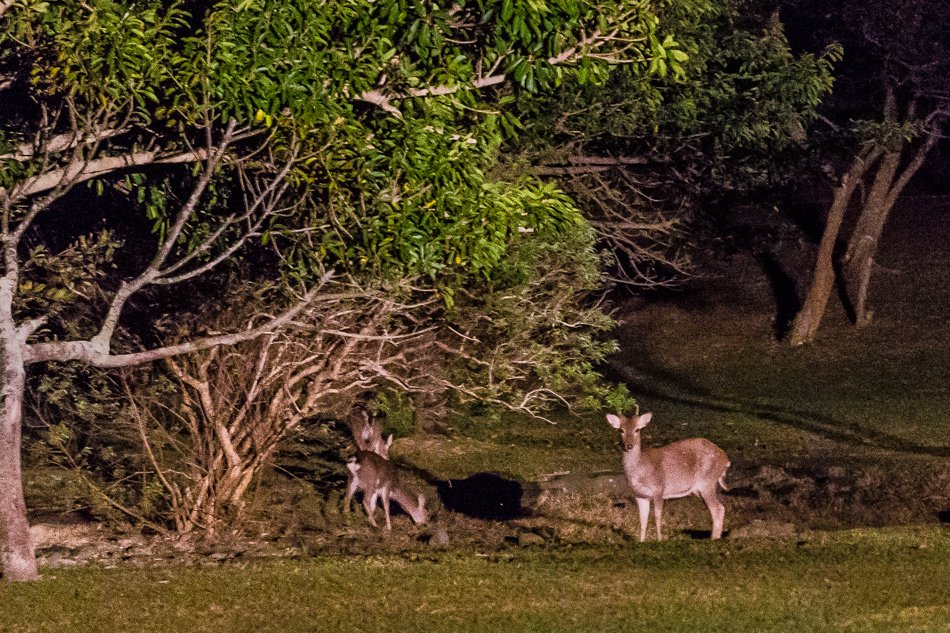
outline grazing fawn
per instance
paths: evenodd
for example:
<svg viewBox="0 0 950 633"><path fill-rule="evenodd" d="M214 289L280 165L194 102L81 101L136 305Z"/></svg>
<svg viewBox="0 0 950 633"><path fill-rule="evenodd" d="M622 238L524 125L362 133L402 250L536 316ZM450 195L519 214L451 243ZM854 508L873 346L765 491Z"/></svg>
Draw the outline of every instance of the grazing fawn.
<svg viewBox="0 0 950 633"><path fill-rule="evenodd" d="M651 500L653 504L657 539L662 540L661 524L664 500L695 494L704 501L710 512L713 524L712 539L718 539L722 536L725 508L718 498L718 487L728 490L724 480L730 462L724 451L708 440L701 438L684 439L660 448L641 449L640 431L652 420L652 412L630 417L606 414L608 424L621 431L624 449L623 460L624 472L631 486L638 505L640 522L640 541L645 541Z"/></svg>
<svg viewBox="0 0 950 633"><path fill-rule="evenodd" d="M395 500L410 516L416 524L428 523L428 513L425 508L425 497L421 494L414 493L400 480L398 468L388 460L389 449L393 441L391 434L384 442L380 425L370 418L369 411L360 407L354 413L351 423L351 427L358 449L357 456L348 462L347 467L351 474L350 480L344 501L345 507L349 508L356 491L360 490L363 494L363 504L371 525L378 527L374 516L378 500L382 502L387 530L391 530L390 499Z"/></svg>
<svg viewBox="0 0 950 633"><path fill-rule="evenodd" d="M349 508L353 497L358 489L363 492L363 502L370 524L374 527L378 527L375 518L377 501L381 501L385 516L386 530L391 530L390 499L395 500L410 516L417 525L428 523L428 513L425 508L425 496L421 494L413 494L400 480L398 469L387 459L378 453L369 451L359 451L356 457L350 460L346 466L352 474L344 501L345 508ZM387 449L392 440L391 436L385 445Z"/></svg>

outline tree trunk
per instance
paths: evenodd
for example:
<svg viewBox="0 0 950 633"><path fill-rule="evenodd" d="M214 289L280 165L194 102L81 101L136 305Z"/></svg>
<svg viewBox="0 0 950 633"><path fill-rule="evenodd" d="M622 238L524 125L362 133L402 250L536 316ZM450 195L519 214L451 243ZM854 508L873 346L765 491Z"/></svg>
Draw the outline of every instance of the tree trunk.
<svg viewBox="0 0 950 633"><path fill-rule="evenodd" d="M22 407L25 389L26 371L20 334L14 323L12 312L13 288L9 279L4 279L0 284L0 361L2 367L3 383L0 393L2 400L2 418L0 422L0 530L2 537L0 560L3 566L4 579L10 581L26 581L39 579L34 550L31 542L22 483L21 460L21 429Z"/></svg>
<svg viewBox="0 0 950 633"><path fill-rule="evenodd" d="M792 346L798 346L813 341L827 306L834 284L835 275L834 252L841 226L846 212L855 189L866 172L881 154L881 150L874 150L866 157L856 157L847 173L843 176L837 189L828 216L816 259L812 282L801 308L793 323L789 341Z"/></svg>
<svg viewBox="0 0 950 633"><path fill-rule="evenodd" d="M898 198L906 186L925 161L927 155L937 141L939 129L931 132L904 170L898 174L901 152L888 152L883 158L870 194L853 232L845 258L845 275L855 312L856 324L862 326L868 323L867 297L874 260L886 222Z"/></svg>
<svg viewBox="0 0 950 633"><path fill-rule="evenodd" d="M845 285L855 316L855 324L860 327L864 325L868 319L866 305L866 300L873 258L878 248L879 240L892 205L888 204L889 195L899 165L901 151L887 151L882 158L870 190L861 210L854 230L849 240L847 252L844 259L845 265Z"/></svg>

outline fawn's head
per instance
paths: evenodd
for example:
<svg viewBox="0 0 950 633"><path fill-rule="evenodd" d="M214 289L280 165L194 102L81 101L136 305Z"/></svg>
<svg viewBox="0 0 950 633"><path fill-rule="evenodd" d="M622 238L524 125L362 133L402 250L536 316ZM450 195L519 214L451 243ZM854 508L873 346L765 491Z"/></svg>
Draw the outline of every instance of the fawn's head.
<svg viewBox="0 0 950 633"><path fill-rule="evenodd" d="M606 414L606 419L611 426L621 431L621 436L623 444L624 450L631 450L640 445L640 431L652 420L652 412L648 412L640 415L627 416L611 414Z"/></svg>
<svg viewBox="0 0 950 633"><path fill-rule="evenodd" d="M384 440L380 423L373 418L369 410L362 406L356 406L350 415L350 422L352 433L358 449L378 453L386 457L392 440L390 436L389 441Z"/></svg>

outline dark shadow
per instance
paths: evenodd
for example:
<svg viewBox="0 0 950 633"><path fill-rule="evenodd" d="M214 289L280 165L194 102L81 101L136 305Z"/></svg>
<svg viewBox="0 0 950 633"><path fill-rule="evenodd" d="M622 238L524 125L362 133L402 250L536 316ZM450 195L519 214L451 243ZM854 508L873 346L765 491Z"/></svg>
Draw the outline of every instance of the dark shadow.
<svg viewBox="0 0 950 633"><path fill-rule="evenodd" d="M460 480L437 481L436 485L440 499L447 510L478 519L505 521L523 517L526 513L522 506L523 488L522 484L493 473L477 473Z"/></svg>
<svg viewBox="0 0 950 633"><path fill-rule="evenodd" d="M795 279L787 273L773 253L765 251L760 251L755 255L770 284L775 304L775 313L773 321L773 329L776 340L782 341L790 329L795 316L801 307Z"/></svg>
<svg viewBox="0 0 950 633"><path fill-rule="evenodd" d="M824 230L827 208L825 204L801 202L800 196L790 195L781 206L784 217L791 221L804 235L809 242L815 245L819 244Z"/></svg>
<svg viewBox="0 0 950 633"><path fill-rule="evenodd" d="M681 532L693 540L711 540L712 530L706 530L688 529ZM729 530L724 530L721 538L728 538Z"/></svg>
<svg viewBox="0 0 950 633"><path fill-rule="evenodd" d="M719 494L728 497L734 497L754 499L758 499L760 495L759 491L752 487L747 485L745 486L733 486L728 489L730 490L720 490Z"/></svg>
<svg viewBox="0 0 950 633"><path fill-rule="evenodd" d="M849 293L844 272L844 266L843 257L846 244L840 241L836 246L833 261L833 265L835 277L835 286L837 294L846 314L848 321L852 324L857 323L857 317L856 308Z"/></svg>
<svg viewBox="0 0 950 633"><path fill-rule="evenodd" d="M950 508L948 508L937 512L937 518L941 524L950 524Z"/></svg>

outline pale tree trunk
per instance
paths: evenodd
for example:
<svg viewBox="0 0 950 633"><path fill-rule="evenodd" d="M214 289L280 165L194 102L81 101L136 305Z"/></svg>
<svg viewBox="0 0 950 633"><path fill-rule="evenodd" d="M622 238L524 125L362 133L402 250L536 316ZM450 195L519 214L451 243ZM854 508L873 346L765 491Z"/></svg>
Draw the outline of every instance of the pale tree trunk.
<svg viewBox="0 0 950 633"><path fill-rule="evenodd" d="M843 220L854 192L867 170L876 162L882 152L877 148L867 156L855 158L848 172L843 176L835 193L832 205L829 211L816 259L812 281L803 304L792 325L789 341L792 346L799 346L814 340L829 301L835 280L834 252Z"/></svg>
<svg viewBox="0 0 950 633"><path fill-rule="evenodd" d="M22 336L13 319L12 310L14 284L13 275L8 275L0 281L0 363L2 367L3 385L0 394L2 398L2 418L0 422L0 531L2 535L2 562L4 579L10 581L25 581L38 579L38 574L33 545L31 541L22 482L21 455L21 421L26 379L26 370L24 362Z"/></svg>
<svg viewBox="0 0 950 633"><path fill-rule="evenodd" d="M931 133L902 172L898 173L901 152L888 152L882 160L871 191L856 224L844 259L846 284L854 307L856 324L861 327L871 321L867 306L867 298L874 261L885 225L898 198L910 180L922 165L938 137L937 133Z"/></svg>
<svg viewBox="0 0 950 633"><path fill-rule="evenodd" d="M890 209L887 203L888 195L900 162L901 151L887 151L882 158L871 187L861 209L857 223L848 243L844 276L845 284L854 312L856 325L863 326L867 318L866 305L867 290L869 286L872 258L877 249L879 238Z"/></svg>

